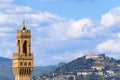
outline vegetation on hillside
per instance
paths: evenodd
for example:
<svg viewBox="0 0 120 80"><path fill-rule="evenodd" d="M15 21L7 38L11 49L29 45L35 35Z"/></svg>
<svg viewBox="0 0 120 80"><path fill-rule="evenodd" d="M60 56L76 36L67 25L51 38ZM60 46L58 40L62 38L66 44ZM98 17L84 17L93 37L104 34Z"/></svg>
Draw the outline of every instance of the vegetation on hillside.
<svg viewBox="0 0 120 80"><path fill-rule="evenodd" d="M12 69L12 60L7 58L0 57L0 80L14 80L14 77ZM45 74L56 69L58 67L66 63L62 63L61 65L61 63L57 65L45 66L35 66L34 69L32 76L38 77L39 76L43 74Z"/></svg>
<svg viewBox="0 0 120 80"><path fill-rule="evenodd" d="M120 60L116 60L116 59L105 56L105 54L100 54L98 55L88 55L84 56L72 61L72 62L67 63L64 65L55 69L53 72L49 72L48 74L45 74L41 76L41 80L44 76L47 79L51 79L55 78L59 77L57 78L62 78L66 79L67 77L68 76L72 75L73 77L74 75L77 80L114 80L112 79L117 80L119 80L120 78ZM70 80L74 80L70 77L71 78ZM68 80L70 79L67 79Z"/></svg>

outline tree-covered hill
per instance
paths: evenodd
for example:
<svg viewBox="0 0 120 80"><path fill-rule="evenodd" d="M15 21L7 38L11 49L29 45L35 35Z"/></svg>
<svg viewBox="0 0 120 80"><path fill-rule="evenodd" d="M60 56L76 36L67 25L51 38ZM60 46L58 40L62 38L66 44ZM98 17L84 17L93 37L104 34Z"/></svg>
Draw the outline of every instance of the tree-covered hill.
<svg viewBox="0 0 120 80"><path fill-rule="evenodd" d="M55 70L57 68L65 64L64 62L60 62L58 65L54 65L44 66L36 66L34 69L32 76L33 76L37 77L43 75L41 74L45 74Z"/></svg>
<svg viewBox="0 0 120 80"><path fill-rule="evenodd" d="M14 77L12 69L12 60L7 58L0 57L0 80L14 80ZM35 66L34 69L32 76L33 76L37 77L41 75L54 70L61 65L63 64L60 64L58 65L44 66Z"/></svg>
<svg viewBox="0 0 120 80"><path fill-rule="evenodd" d="M71 75L76 77L76 80L94 80L92 79L97 80L120 80L120 60L117 60L113 58L109 57L104 54L101 54L97 55L86 55L82 57L76 59L70 62L65 64L62 66L55 69L54 71L47 74L45 74L42 76L39 77L41 78L37 80L41 80L40 79L42 80L43 78L48 79L56 79L56 78L60 79L62 78L66 80L67 77ZM72 80L74 79L69 79ZM69 80L68 78L67 80Z"/></svg>
<svg viewBox="0 0 120 80"><path fill-rule="evenodd" d="M0 80L13 80L14 79L13 76L14 78L12 71L12 66L11 68L12 64L12 60L7 58L0 57Z"/></svg>
<svg viewBox="0 0 120 80"><path fill-rule="evenodd" d="M119 74L120 76L120 60L117 60L113 58L108 57L103 54L99 54L101 55L86 55L82 57L76 59L68 63L61 63L57 65L45 66L36 66L34 69L32 76L38 77L47 76L46 78L52 78L56 77L60 75L75 75L75 76L77 75L78 80L89 80L95 78L99 80L103 79L104 78L106 79L104 80L119 79L120 79ZM0 57L0 80L14 80L14 76L12 70L12 60L7 58ZM78 73L80 73L83 75L78 76ZM84 78L83 73L87 74ZM99 74L101 75L98 75Z"/></svg>
<svg viewBox="0 0 120 80"><path fill-rule="evenodd" d="M120 71L120 66L119 68L120 60L117 60L113 58L108 57L103 54L101 54L96 56L98 56L98 58L96 57L95 59L93 55L93 59L92 57L87 59L85 58L88 56L90 55L88 55L84 56L72 61L73 62L70 62L58 68L53 72L57 73L61 73L59 74L63 73L61 74L72 72L84 71L88 70L86 71L90 70L89 71L93 70L92 67L104 67L103 70L106 69L104 70L109 70Z"/></svg>

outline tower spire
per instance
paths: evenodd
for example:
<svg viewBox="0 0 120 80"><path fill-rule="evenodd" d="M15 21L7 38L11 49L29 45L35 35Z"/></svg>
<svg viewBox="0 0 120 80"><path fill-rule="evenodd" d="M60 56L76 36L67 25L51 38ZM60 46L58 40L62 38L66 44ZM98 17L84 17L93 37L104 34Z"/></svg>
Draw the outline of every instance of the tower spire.
<svg viewBox="0 0 120 80"><path fill-rule="evenodd" d="M26 30L25 20L23 18L22 26L22 30Z"/></svg>

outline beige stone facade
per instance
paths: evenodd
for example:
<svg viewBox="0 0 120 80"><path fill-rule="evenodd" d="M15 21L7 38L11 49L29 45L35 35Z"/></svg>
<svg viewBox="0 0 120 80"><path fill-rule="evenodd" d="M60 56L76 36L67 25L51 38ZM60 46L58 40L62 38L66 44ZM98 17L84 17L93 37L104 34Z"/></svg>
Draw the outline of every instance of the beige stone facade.
<svg viewBox="0 0 120 80"><path fill-rule="evenodd" d="M31 47L31 31L26 29L25 23L23 22L22 28L21 30L17 30L16 39L16 53L13 53L13 58L12 65L15 78L15 80L30 80L31 75L33 70L33 55L30 50L32 49L30 49Z"/></svg>
<svg viewBox="0 0 120 80"><path fill-rule="evenodd" d="M100 66L92 66L92 69L96 70L95 69L99 71L101 71L106 67Z"/></svg>
<svg viewBox="0 0 120 80"><path fill-rule="evenodd" d="M99 56L94 54L89 54L91 55L86 55L86 59L99 59Z"/></svg>

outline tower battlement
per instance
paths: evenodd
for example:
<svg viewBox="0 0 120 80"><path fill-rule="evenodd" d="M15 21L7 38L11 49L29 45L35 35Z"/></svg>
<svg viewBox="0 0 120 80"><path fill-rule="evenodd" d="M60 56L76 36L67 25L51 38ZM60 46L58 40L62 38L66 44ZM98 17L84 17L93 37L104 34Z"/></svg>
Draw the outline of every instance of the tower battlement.
<svg viewBox="0 0 120 80"><path fill-rule="evenodd" d="M31 32L31 30L17 30L17 34L25 34L23 33L27 34L30 34Z"/></svg>
<svg viewBox="0 0 120 80"><path fill-rule="evenodd" d="M23 54L25 55L21 55L18 53L13 53L13 59L23 58L24 59L33 59L33 56L35 56L31 53L32 54L28 55Z"/></svg>

